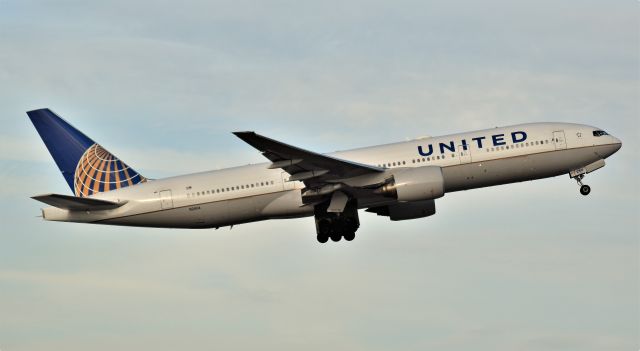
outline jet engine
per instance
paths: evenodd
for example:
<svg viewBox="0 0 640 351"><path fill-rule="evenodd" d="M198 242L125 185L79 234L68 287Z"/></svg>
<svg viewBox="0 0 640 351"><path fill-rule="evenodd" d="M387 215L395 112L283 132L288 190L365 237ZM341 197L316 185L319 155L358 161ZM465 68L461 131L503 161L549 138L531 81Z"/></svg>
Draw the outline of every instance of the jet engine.
<svg viewBox="0 0 640 351"><path fill-rule="evenodd" d="M444 181L441 168L436 166L425 166L416 168L400 169L382 186L373 192L388 197L396 199L401 202L405 202L431 200L444 196Z"/></svg>

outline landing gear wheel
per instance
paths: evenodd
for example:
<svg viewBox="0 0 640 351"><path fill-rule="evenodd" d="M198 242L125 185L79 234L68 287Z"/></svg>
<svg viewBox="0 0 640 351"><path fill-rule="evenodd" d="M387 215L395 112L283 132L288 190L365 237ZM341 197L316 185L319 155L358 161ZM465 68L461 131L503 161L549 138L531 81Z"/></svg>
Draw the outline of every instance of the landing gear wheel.
<svg viewBox="0 0 640 351"><path fill-rule="evenodd" d="M331 233L330 237L332 241L336 242L340 241L342 236L338 232L335 232Z"/></svg>
<svg viewBox="0 0 640 351"><path fill-rule="evenodd" d="M343 237L346 241L350 241L354 240L355 236L355 232L348 232L344 234Z"/></svg>
<svg viewBox="0 0 640 351"><path fill-rule="evenodd" d="M585 196L589 194L591 190L589 185L581 185L580 189L580 193Z"/></svg>
<svg viewBox="0 0 640 351"><path fill-rule="evenodd" d="M317 236L317 241L320 243L326 243L329 239L329 237L327 235L319 234Z"/></svg>
<svg viewBox="0 0 640 351"><path fill-rule="evenodd" d="M327 241L330 235L331 229L331 223L330 221L326 219L319 222L319 231L318 235L320 236L320 235L327 238Z"/></svg>

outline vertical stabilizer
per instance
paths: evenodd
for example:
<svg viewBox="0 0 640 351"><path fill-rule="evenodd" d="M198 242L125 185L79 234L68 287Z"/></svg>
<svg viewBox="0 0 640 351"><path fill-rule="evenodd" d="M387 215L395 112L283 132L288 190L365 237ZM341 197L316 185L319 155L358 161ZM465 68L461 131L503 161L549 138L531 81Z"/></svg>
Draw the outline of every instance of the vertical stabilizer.
<svg viewBox="0 0 640 351"><path fill-rule="evenodd" d="M68 123L49 109L40 109L26 112L31 120L75 196L83 197L97 193L134 185L148 180L138 173L105 149Z"/></svg>

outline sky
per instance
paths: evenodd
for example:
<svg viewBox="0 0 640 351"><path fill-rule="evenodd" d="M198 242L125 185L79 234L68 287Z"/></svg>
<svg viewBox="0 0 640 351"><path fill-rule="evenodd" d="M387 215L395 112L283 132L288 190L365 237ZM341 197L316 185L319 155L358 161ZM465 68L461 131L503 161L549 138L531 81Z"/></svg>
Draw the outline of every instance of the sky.
<svg viewBox="0 0 640 351"><path fill-rule="evenodd" d="M246 1L62 1L0 0L0 331L0 351L42 350L187 349L276 350L636 350L640 348L640 210L639 199L640 35L638 1L407 1ZM361 211L361 226L353 242L317 244L313 218L261 222L214 230L148 229L45 222L39 217L41 205L28 197L44 193L71 193L24 111L49 107L147 177L154 178L265 161L259 153L232 135L232 131L251 130L313 151L324 152L519 123L549 121L583 123L600 127L624 141L622 149L606 161L608 166L585 177L593 192L584 198L569 176L448 194L436 201L438 214L427 218L396 223Z"/></svg>

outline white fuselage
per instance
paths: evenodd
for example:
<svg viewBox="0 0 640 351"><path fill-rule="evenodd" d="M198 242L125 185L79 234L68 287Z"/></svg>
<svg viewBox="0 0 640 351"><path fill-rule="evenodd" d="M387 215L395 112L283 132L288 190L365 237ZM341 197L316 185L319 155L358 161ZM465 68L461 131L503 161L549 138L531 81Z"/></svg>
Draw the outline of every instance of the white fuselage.
<svg viewBox="0 0 640 351"><path fill-rule="evenodd" d="M595 127L564 123L533 123L423 139L337 152L328 155L342 159L385 168L389 174L401 168L437 166L442 168L446 192L463 190L562 175L608 157L620 148L621 142L611 135L594 136ZM268 169L269 163L263 163L155 180L129 187L97 194L93 198L114 201L128 201L125 205L112 210L89 212L68 211L52 207L42 210L46 220L98 223L120 225L185 228L212 228L267 219L300 217L314 215L313 205L305 204L302 195L305 185L298 181L287 182L289 175L280 169ZM387 204L397 200L373 197L369 199L359 199L358 207L363 208Z"/></svg>

